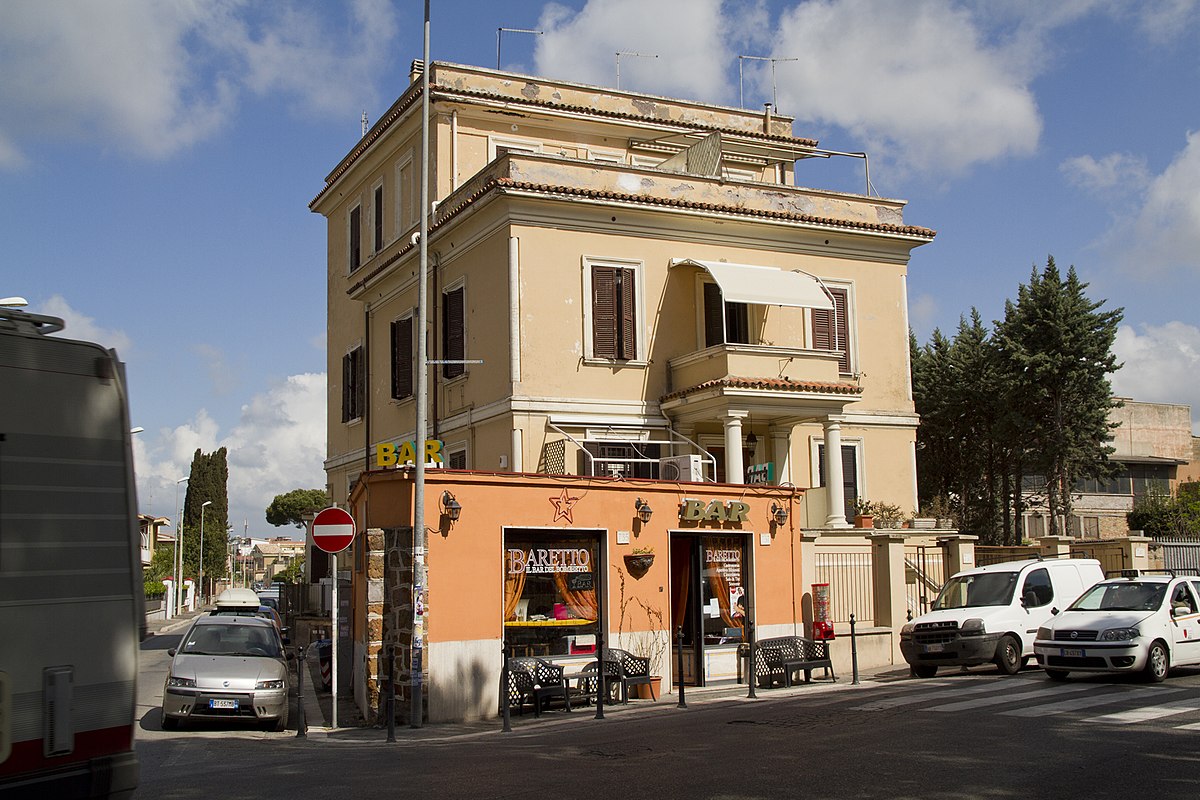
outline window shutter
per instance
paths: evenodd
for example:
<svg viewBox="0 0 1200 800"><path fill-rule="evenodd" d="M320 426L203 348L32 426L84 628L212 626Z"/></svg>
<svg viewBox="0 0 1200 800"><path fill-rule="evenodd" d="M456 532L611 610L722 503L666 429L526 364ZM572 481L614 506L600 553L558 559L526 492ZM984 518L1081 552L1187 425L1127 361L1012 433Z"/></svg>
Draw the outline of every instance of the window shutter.
<svg viewBox="0 0 1200 800"><path fill-rule="evenodd" d="M593 355L598 358L617 359L616 268L604 266L592 266L592 293Z"/></svg>
<svg viewBox="0 0 1200 800"><path fill-rule="evenodd" d="M703 287L705 347L718 345L724 343L723 314L723 299L720 287L713 283L704 283Z"/></svg>
<svg viewBox="0 0 1200 800"><path fill-rule="evenodd" d="M376 187L374 194L374 252L382 251L384 242L383 233L383 185Z"/></svg>
<svg viewBox="0 0 1200 800"><path fill-rule="evenodd" d="M365 405L365 372L364 349L360 347L351 352L353 368L354 380L352 418L359 418L363 416Z"/></svg>
<svg viewBox="0 0 1200 800"><path fill-rule="evenodd" d="M350 414L351 410L350 403L352 384L352 373L350 359L350 354L344 354L342 364L342 422L347 422L352 418Z"/></svg>
<svg viewBox="0 0 1200 800"><path fill-rule="evenodd" d="M839 366L840 372L847 373L851 372L849 353L849 333L847 309L847 290L838 288L829 288L835 307L833 311L821 309L813 309L811 315L812 323L813 349L840 351Z"/></svg>
<svg viewBox="0 0 1200 800"><path fill-rule="evenodd" d="M392 397L398 399L407 398L413 396L413 368L412 364L413 348L413 320L411 316L391 323L392 341Z"/></svg>
<svg viewBox="0 0 1200 800"><path fill-rule="evenodd" d="M465 360L464 301L464 290L460 288L443 294L443 360ZM449 379L465 374L465 364L443 364L443 376Z"/></svg>
<svg viewBox="0 0 1200 800"><path fill-rule="evenodd" d="M361 264L361 207L356 207L350 211L349 232L349 266L351 271L357 269Z"/></svg>
<svg viewBox="0 0 1200 800"><path fill-rule="evenodd" d="M637 353L635 288L634 271L627 269L618 270L620 313L621 324L620 333L620 342L617 358L627 360L636 359Z"/></svg>

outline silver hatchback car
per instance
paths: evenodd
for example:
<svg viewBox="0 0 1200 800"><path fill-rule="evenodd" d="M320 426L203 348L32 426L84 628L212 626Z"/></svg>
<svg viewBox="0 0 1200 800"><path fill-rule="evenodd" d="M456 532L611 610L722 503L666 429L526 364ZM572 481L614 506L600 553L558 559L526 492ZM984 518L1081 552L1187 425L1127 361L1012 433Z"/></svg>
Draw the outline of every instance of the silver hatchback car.
<svg viewBox="0 0 1200 800"><path fill-rule="evenodd" d="M201 616L196 619L185 635L179 648L167 651L172 657L164 688L162 708L162 727L167 730L176 729L182 721L193 719L244 721L267 725L278 732L284 730L288 722L289 657L285 653L279 634L271 621L256 617L226 616Z"/></svg>

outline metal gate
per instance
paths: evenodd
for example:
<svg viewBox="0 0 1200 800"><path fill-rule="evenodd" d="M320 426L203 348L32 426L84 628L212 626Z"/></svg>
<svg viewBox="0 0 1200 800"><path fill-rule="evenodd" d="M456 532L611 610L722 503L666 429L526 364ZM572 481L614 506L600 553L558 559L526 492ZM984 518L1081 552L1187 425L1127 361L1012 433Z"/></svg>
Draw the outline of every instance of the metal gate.
<svg viewBox="0 0 1200 800"><path fill-rule="evenodd" d="M945 581L944 550L940 545L905 546L905 588L907 609L911 618L926 613L931 607Z"/></svg>
<svg viewBox="0 0 1200 800"><path fill-rule="evenodd" d="M1164 569L1172 570L1177 574L1200 575L1200 537L1173 537L1164 539L1158 539L1155 543L1161 548Z"/></svg>

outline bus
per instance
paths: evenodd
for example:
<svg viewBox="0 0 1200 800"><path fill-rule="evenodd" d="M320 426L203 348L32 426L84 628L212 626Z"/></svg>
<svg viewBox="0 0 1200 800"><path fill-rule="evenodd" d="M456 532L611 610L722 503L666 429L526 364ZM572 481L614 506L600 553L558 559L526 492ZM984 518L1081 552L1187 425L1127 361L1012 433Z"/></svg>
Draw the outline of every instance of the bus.
<svg viewBox="0 0 1200 800"><path fill-rule="evenodd" d="M63 320L0 306L0 798L129 798L138 781L138 764L134 748L135 688L139 642L145 637L144 593L125 370L116 353L97 344L50 335L64 329Z"/></svg>

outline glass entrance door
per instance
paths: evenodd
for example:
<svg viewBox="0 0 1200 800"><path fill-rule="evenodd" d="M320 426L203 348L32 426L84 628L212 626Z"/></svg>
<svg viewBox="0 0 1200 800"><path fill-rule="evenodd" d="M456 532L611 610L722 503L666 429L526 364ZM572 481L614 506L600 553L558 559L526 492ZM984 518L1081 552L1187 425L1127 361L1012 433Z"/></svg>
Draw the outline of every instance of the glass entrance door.
<svg viewBox="0 0 1200 800"><path fill-rule="evenodd" d="M671 537L672 630L676 635L682 627L682 652L684 680L687 685L702 686L715 682L732 681L738 678L737 645L743 641L748 569L746 535L674 533ZM681 645L677 636L673 638L673 664L678 665Z"/></svg>

